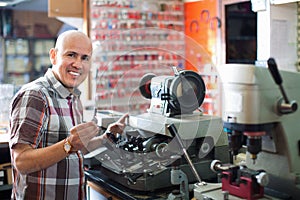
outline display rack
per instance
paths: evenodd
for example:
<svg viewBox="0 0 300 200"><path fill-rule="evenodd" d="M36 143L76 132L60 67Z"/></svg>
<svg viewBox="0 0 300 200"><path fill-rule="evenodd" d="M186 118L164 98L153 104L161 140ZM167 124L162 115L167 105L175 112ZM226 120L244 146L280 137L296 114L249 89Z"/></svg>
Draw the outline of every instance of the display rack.
<svg viewBox="0 0 300 200"><path fill-rule="evenodd" d="M95 48L93 65L95 69L95 102L98 109L111 109L124 112L137 113L145 112L150 103L149 100L143 98L138 90L139 82L142 76L148 73L153 73L158 76L165 75L173 75L172 66L176 66L180 68L184 68L184 10L183 2L178 0L158 1L107 1L93 0L90 4L90 35L96 48Z"/></svg>
<svg viewBox="0 0 300 200"><path fill-rule="evenodd" d="M29 45L29 40L25 39L4 39L4 61L5 63L4 72L6 75L4 78L4 82L8 83L12 83L17 85L21 85L27 82L29 82L30 78L30 72L31 70L29 52L30 48Z"/></svg>
<svg viewBox="0 0 300 200"><path fill-rule="evenodd" d="M184 2L180 0L162 0L154 1L148 0L144 1L136 0L115 1L93 0L89 4L89 24L90 36L95 47L93 65L94 74L92 80L94 81L92 91L92 95L95 100L95 106L100 110L116 110L122 112L128 112L136 114L145 112L149 108L150 100L143 98L138 90L140 78L147 73L153 73L158 76L169 75L174 75L172 68L174 65L179 69L185 69L187 63L185 54L189 48L187 40L193 40L185 35L185 21ZM216 73L209 70L207 74L206 66L198 66L198 62L194 62L205 82L208 88L206 97L201 108L205 114L216 114L218 107L216 100L218 97L217 82L218 78Z"/></svg>
<svg viewBox="0 0 300 200"><path fill-rule="evenodd" d="M4 74L2 82L5 83L13 84L17 87L22 86L22 85L39 77L44 74L46 68L47 68L51 65L48 52L50 48L54 46L54 38L41 39L33 38L2 38L2 57L4 62L3 67L3 74Z"/></svg>

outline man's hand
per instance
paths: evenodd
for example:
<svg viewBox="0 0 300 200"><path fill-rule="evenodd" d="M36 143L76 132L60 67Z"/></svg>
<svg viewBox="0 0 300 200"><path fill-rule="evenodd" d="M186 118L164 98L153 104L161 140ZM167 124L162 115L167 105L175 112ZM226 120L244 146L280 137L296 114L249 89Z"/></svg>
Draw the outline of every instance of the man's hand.
<svg viewBox="0 0 300 200"><path fill-rule="evenodd" d="M87 148L88 144L91 140L93 138L98 134L99 130L98 126L95 124L96 123L92 121L90 122L83 123L73 127L70 131L70 135L68 138L68 140L72 146L72 151L76 151L81 150L84 148Z"/></svg>
<svg viewBox="0 0 300 200"><path fill-rule="evenodd" d="M114 123L110 124L107 129L107 132L109 132L115 135L118 134L122 134L124 129L126 126L126 120L129 116L129 114L127 113L123 115L119 120Z"/></svg>

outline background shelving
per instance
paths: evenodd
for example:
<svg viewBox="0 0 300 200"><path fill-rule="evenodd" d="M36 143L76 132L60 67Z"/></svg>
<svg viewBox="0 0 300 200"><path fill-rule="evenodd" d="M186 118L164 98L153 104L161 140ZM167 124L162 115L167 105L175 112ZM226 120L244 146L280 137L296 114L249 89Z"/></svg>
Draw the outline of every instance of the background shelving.
<svg viewBox="0 0 300 200"><path fill-rule="evenodd" d="M95 76L95 102L98 109L111 109L123 112L138 113L144 113L149 106L150 101L143 98L138 90L139 82L142 76L148 73L153 73L158 76L165 75L173 75L172 66L176 66L180 68L184 68L184 53L185 49L184 36L184 10L183 2L178 0L160 1L124 1L120 2L93 0L90 4L90 34L95 46L94 60L93 65L95 69L94 78Z"/></svg>
<svg viewBox="0 0 300 200"><path fill-rule="evenodd" d="M176 66L180 69L185 69L187 64L191 60L198 72L202 75L207 87L207 95L201 107L204 113L214 115L218 114L219 104L218 86L218 77L216 71L211 69L213 64L211 62L212 58L206 59L207 55L201 55L205 51L198 52L200 43L194 44L193 38L185 33L186 14L184 1L180 0L163 0L153 1L149 0L143 1L137 0L115 1L93 0L89 2L89 33L95 47L93 65L92 90L92 96L98 109L111 109L123 112L129 112L134 114L143 113L149 108L150 100L144 99L141 95L138 88L141 77L148 73L153 73L158 76L168 75L174 76L172 66ZM189 55L186 57L187 52L189 54L194 53L201 57L195 58ZM197 46L196 48L190 46Z"/></svg>
<svg viewBox="0 0 300 200"><path fill-rule="evenodd" d="M53 38L42 39L32 38L2 38L2 47L3 73L4 74L1 80L2 83L6 83L13 84L18 87L43 75L46 69L51 65L48 52L50 48L54 46L55 39Z"/></svg>

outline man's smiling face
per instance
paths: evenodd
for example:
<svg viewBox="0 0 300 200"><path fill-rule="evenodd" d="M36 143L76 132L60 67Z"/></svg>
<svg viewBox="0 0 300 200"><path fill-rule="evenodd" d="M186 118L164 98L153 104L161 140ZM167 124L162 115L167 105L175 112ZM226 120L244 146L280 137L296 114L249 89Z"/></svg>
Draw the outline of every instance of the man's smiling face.
<svg viewBox="0 0 300 200"><path fill-rule="evenodd" d="M52 65L52 69L57 79L67 88L71 91L75 88L79 86L86 78L90 70L91 65L92 47L91 42L87 36L82 33L69 33L61 38L57 43L55 47L50 50L50 57Z"/></svg>

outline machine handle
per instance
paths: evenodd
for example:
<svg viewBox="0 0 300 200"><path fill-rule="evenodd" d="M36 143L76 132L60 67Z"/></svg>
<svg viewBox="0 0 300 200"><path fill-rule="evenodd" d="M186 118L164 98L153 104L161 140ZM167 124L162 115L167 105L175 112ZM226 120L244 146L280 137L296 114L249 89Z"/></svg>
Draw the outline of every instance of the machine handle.
<svg viewBox="0 0 300 200"><path fill-rule="evenodd" d="M268 68L276 84L278 84L280 90L282 94L284 102L280 100L278 105L278 109L281 114L289 114L294 112L297 110L298 106L296 101L292 101L290 102L288 98L282 85L282 81L283 82L280 74L276 63L274 58L269 58L267 62L268 66Z"/></svg>
<svg viewBox="0 0 300 200"><path fill-rule="evenodd" d="M199 175L188 154L186 148L185 148L181 138L177 131L177 130L174 124L171 124L167 126L168 129L171 134L174 138L176 138L180 145L183 151L183 153L188 163L191 168L191 169L199 183L203 185L207 184L206 183L202 181Z"/></svg>
<svg viewBox="0 0 300 200"><path fill-rule="evenodd" d="M184 147L184 145L181 139L179 134L178 133L176 128L174 124L171 124L167 126L168 129L173 138L177 138L176 139L179 143L181 147Z"/></svg>
<svg viewBox="0 0 300 200"><path fill-rule="evenodd" d="M279 73L277 65L274 58L269 58L267 62L268 64L268 68L272 76L275 81L276 84L281 85L282 83L282 79L280 73Z"/></svg>

